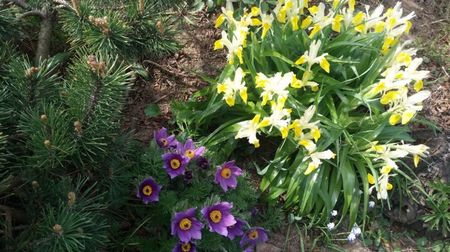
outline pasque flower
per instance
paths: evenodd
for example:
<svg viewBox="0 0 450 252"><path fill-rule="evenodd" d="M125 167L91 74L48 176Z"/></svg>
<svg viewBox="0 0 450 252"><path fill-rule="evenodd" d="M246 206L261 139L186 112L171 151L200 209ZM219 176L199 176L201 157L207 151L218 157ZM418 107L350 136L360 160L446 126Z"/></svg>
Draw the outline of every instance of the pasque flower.
<svg viewBox="0 0 450 252"><path fill-rule="evenodd" d="M257 244L266 242L268 240L268 236L266 232L263 228L259 227L254 227L250 229L242 236L240 243L240 244L242 248L249 247L255 247Z"/></svg>
<svg viewBox="0 0 450 252"><path fill-rule="evenodd" d="M159 200L159 195L161 188L161 186L156 183L151 176L147 178L140 183L138 187L136 196L142 200L144 204L148 204L150 202L155 202Z"/></svg>
<svg viewBox="0 0 450 252"><path fill-rule="evenodd" d="M202 156L199 156L201 157L197 158L196 163L198 167L205 170L209 168L209 160L206 158Z"/></svg>
<svg viewBox="0 0 450 252"><path fill-rule="evenodd" d="M242 171L239 167L235 165L235 161L234 160L223 163L222 165L218 166L218 168L215 175L215 183L219 184L225 192L230 188L236 188L237 184L237 177L241 175L242 175Z"/></svg>
<svg viewBox="0 0 450 252"><path fill-rule="evenodd" d="M228 232L228 239L229 237L232 241L235 238L244 234L243 228L245 223L243 220L236 218L235 217L236 223L228 227L227 226Z"/></svg>
<svg viewBox="0 0 450 252"><path fill-rule="evenodd" d="M196 219L195 214L196 208L191 208L181 212L176 213L171 222L171 234L178 236L181 242L186 243L194 239L201 239L201 230L203 226L201 222Z"/></svg>
<svg viewBox="0 0 450 252"><path fill-rule="evenodd" d="M155 132L154 134L154 138L157 144L162 148L166 148L173 147L177 145L177 140L176 140L174 135L170 135L170 137L167 133L167 129L165 128L161 128L161 129Z"/></svg>
<svg viewBox="0 0 450 252"><path fill-rule="evenodd" d="M175 176L184 175L186 167L188 162L188 158L181 155L177 153L167 153L163 155L164 167L164 168L172 180Z"/></svg>
<svg viewBox="0 0 450 252"><path fill-rule="evenodd" d="M234 217L230 212L233 206L230 202L221 202L216 204L209 207L206 207L201 210L203 216L208 222L209 228L211 232L216 232L223 236L228 236L228 227L229 227L237 223Z"/></svg>
<svg viewBox="0 0 450 252"><path fill-rule="evenodd" d="M202 146L198 148L196 148L194 144L192 139L188 139L184 144L180 143L177 144L177 153L178 153L189 159L189 160L198 158L198 157L202 156L205 151L205 147Z"/></svg>
<svg viewBox="0 0 450 252"><path fill-rule="evenodd" d="M172 252L195 252L197 251L195 246L196 245L191 242L180 242L173 248Z"/></svg>

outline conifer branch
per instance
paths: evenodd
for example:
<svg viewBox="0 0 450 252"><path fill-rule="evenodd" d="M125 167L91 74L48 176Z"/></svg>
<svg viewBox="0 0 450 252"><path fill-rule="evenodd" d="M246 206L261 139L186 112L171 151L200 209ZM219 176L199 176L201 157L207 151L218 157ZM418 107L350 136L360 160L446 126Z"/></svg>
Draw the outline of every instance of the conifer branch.
<svg viewBox="0 0 450 252"><path fill-rule="evenodd" d="M4 0L4 2L10 2L18 6L19 7L20 7L27 10L28 8L29 10L29 5L23 0Z"/></svg>
<svg viewBox="0 0 450 252"><path fill-rule="evenodd" d="M97 80L95 84L94 88L89 105L86 112L85 118L84 122L85 121L87 125L90 122L93 112L98 101L98 96L100 95L101 87L102 89L102 84L101 80L97 77Z"/></svg>
<svg viewBox="0 0 450 252"><path fill-rule="evenodd" d="M18 19L22 19L29 16L37 16L41 18L41 19L45 19L46 16L45 15L42 11L38 10L30 10L32 11L28 11L19 16Z"/></svg>

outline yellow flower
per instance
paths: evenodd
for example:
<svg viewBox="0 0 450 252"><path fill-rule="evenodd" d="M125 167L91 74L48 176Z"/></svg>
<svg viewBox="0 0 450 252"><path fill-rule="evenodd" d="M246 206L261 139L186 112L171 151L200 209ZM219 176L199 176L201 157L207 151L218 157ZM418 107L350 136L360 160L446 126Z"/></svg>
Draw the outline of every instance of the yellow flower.
<svg viewBox="0 0 450 252"><path fill-rule="evenodd" d="M341 23L343 19L344 21L344 16L340 14L339 14L335 16L332 23L332 30L339 33L341 29Z"/></svg>
<svg viewBox="0 0 450 252"><path fill-rule="evenodd" d="M375 179L373 175L369 173L368 173L367 177L368 181L369 184L374 185L375 183Z"/></svg>
<svg viewBox="0 0 450 252"><path fill-rule="evenodd" d="M399 114L394 113L390 116L389 121L390 125L394 125L398 124L401 120L402 116Z"/></svg>
<svg viewBox="0 0 450 252"><path fill-rule="evenodd" d="M312 22L313 21L311 16L307 16L301 23L301 29L305 29L310 26L310 25Z"/></svg>

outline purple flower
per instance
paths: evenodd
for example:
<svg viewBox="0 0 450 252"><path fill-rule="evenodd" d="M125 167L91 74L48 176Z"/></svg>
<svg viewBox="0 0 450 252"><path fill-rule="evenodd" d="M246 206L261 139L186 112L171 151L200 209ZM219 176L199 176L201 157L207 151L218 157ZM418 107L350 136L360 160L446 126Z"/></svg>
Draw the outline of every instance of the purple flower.
<svg viewBox="0 0 450 252"><path fill-rule="evenodd" d="M235 218L236 222L235 224L228 227L228 238L232 240L236 237L240 236L244 234L243 229L243 227L245 223L243 220Z"/></svg>
<svg viewBox="0 0 450 252"><path fill-rule="evenodd" d="M193 139L188 139L184 144L178 143L177 146L177 152L182 155L188 158L189 160L198 158L198 157L202 156L205 151L205 147L202 146L198 148L196 148L192 140Z"/></svg>
<svg viewBox="0 0 450 252"><path fill-rule="evenodd" d="M162 148L167 148L172 147L177 145L177 140L176 140L174 135L172 135L168 136L166 128L162 128L156 132L154 132L154 138L157 144Z"/></svg>
<svg viewBox="0 0 450 252"><path fill-rule="evenodd" d="M247 247L245 246L253 247L260 243L265 243L268 239L267 233L266 232L263 228L259 227L254 227L250 229L242 236L240 243L240 244L242 248Z"/></svg>
<svg viewBox="0 0 450 252"><path fill-rule="evenodd" d="M237 223L234 217L230 212L233 205L228 202L221 202L211 206L203 208L201 212L203 216L208 222L210 231L212 232L216 232L221 235L228 236L228 227Z"/></svg>
<svg viewBox="0 0 450 252"><path fill-rule="evenodd" d="M203 224L195 218L195 214L196 208L191 208L185 211L176 213L171 222L171 235L177 235L182 242L186 243L193 239L201 239L201 231Z"/></svg>
<svg viewBox="0 0 450 252"><path fill-rule="evenodd" d="M173 248L172 252L196 252L196 249L194 244L190 242L182 243L184 242L180 242Z"/></svg>
<svg viewBox="0 0 450 252"><path fill-rule="evenodd" d="M186 166L187 166L188 160L188 159L179 154L175 153L167 153L163 155L164 167L164 168L172 180L175 176L184 175Z"/></svg>
<svg viewBox="0 0 450 252"><path fill-rule="evenodd" d="M138 187L136 196L142 200L144 204L148 204L150 202L154 202L159 201L159 195L161 188L153 179L154 178L150 177L141 182Z"/></svg>
<svg viewBox="0 0 450 252"><path fill-rule="evenodd" d="M238 167L235 164L235 160L226 162L220 166L219 165L215 176L215 182L219 184L225 192L230 188L236 188L237 184L237 176L239 176L242 174L242 170Z"/></svg>
<svg viewBox="0 0 450 252"><path fill-rule="evenodd" d="M205 170L209 168L209 160L206 158L202 156L200 156L199 158L198 156L196 163L198 167Z"/></svg>

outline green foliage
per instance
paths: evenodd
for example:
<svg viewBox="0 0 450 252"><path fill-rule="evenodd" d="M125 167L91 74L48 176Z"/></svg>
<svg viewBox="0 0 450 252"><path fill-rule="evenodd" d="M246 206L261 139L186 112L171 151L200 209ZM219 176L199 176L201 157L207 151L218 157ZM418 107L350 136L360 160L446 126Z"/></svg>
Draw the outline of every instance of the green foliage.
<svg viewBox="0 0 450 252"><path fill-rule="evenodd" d="M428 229L433 230L437 230L441 232L444 237L447 237L450 232L450 185L442 182L434 182L430 184L433 191L431 195L427 200L427 205L431 210L421 218L428 225Z"/></svg>
<svg viewBox="0 0 450 252"><path fill-rule="evenodd" d="M211 86L197 93L186 103L172 106L179 126L195 135L202 136L201 142L214 151L226 156L243 143L242 137L257 148L261 144L258 135L262 135L261 146L268 145L272 150L268 156L265 166L257 171L263 177L260 187L272 201L283 200L286 208L300 216L308 216L326 223L330 210L338 209L343 219L348 217L350 229L358 218L364 219L371 193L375 191L378 199L388 199L388 191L398 187L392 177L406 174L401 169L399 159L411 155L417 163L427 152L427 146L407 144L413 141L407 124L421 107L421 102L429 95L429 91L418 91L428 72L416 70L422 59L412 59L413 50L398 42L401 34L408 31L410 15L400 23L392 21L398 33L394 34L391 28L385 28L388 14L374 11L360 12L342 1L326 9L324 2L317 6L304 6L301 0L292 4L280 0L275 6L263 4L249 13L238 9L233 13L225 11L218 19L217 26L223 26L222 38L215 42L214 48L227 50L228 63L217 80L211 80ZM417 75L413 79L402 74L411 70ZM386 75L396 75L401 81L390 80ZM406 56L406 61L418 64L404 63L399 55ZM409 95L408 87L417 93ZM400 5L391 11L400 11ZM384 26L375 28L376 22Z"/></svg>

